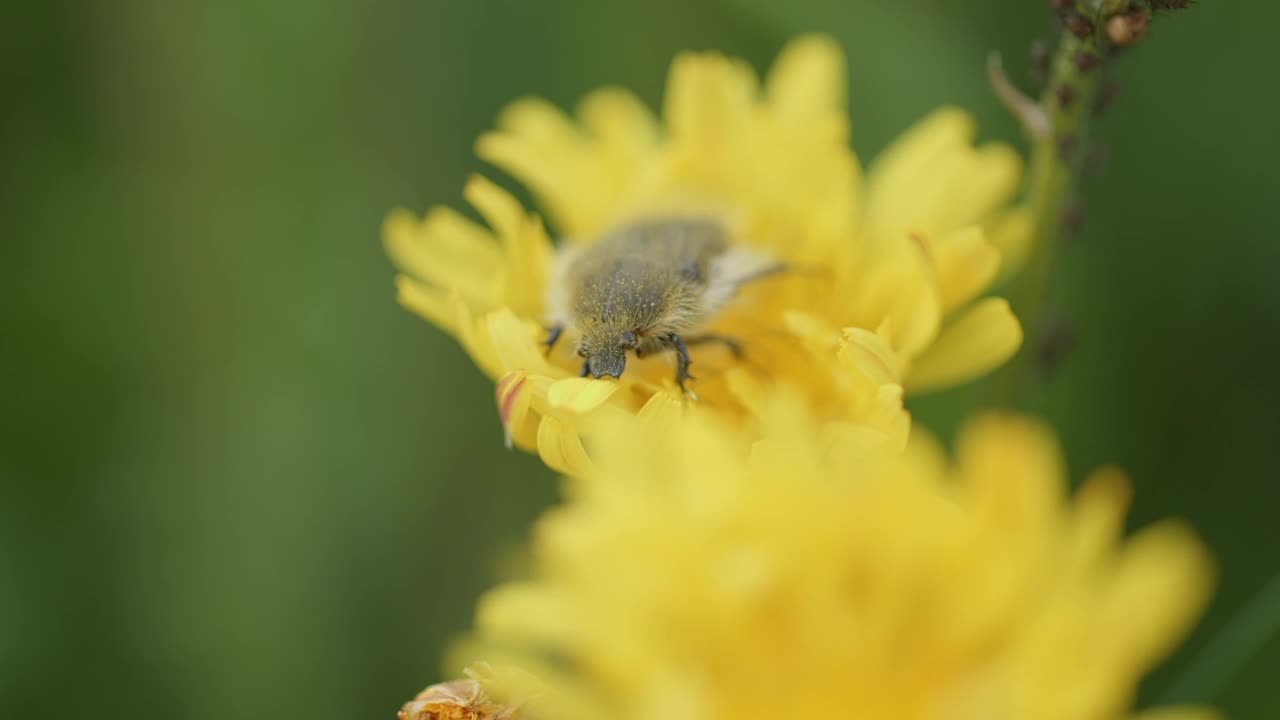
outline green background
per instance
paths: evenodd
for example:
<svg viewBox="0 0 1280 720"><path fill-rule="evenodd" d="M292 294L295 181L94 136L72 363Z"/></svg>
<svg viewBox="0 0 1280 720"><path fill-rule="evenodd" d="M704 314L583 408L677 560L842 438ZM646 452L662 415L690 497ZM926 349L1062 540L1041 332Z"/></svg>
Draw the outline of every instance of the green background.
<svg viewBox="0 0 1280 720"><path fill-rule="evenodd" d="M555 480L532 456L502 452L490 385L444 335L397 306L377 230L386 209L460 203L462 180L482 168L470 145L509 99L537 93L565 105L599 84L625 84L656 103L671 55L684 48L720 48L763 67L791 34L818 29L838 37L850 56L854 144L865 159L932 106L954 102L977 113L985 137L1022 141L984 85L986 50L1001 48L1016 79L1026 84L1028 42L1052 34L1044 2L862 1L437 2L328 0L121 1L9 3L0 13L0 289L0 409L0 716L12 718L390 718L400 703L437 676L442 645L469 624L472 603L556 492ZM1103 461L1123 464L1137 480L1136 525L1173 513L1187 516L1216 550L1222 579L1212 610L1184 651L1145 684L1142 698L1214 701L1242 719L1278 714L1280 584L1254 603L1280 570L1276 472L1280 464L1280 291L1274 281L1280 249L1273 227L1279 162L1273 33L1280 24L1280 5L1207 1L1156 22L1150 41L1114 68L1122 89L1115 111L1100 124L1110 159L1089 185L1085 229L1059 255L1056 305L1074 324L1078 347L1033 402L1061 428L1076 475ZM947 432L984 391L975 387L911 402L918 419ZM1225 631L1251 605L1264 611Z"/></svg>

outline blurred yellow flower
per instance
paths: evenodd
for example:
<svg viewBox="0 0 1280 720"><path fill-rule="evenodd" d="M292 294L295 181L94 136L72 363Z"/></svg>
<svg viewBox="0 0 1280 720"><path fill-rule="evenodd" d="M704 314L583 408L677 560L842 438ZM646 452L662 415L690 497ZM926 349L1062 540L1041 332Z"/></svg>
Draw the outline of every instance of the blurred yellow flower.
<svg viewBox="0 0 1280 720"><path fill-rule="evenodd" d="M747 453L741 433L710 412L694 410L680 426L624 419L600 429L591 473L569 483L567 503L545 516L536 530L533 579L497 587L478 606L476 635L458 654L532 672L547 695L534 716L542 720L687 720L856 717L883 720L1112 720L1127 716L1139 678L1171 650L1203 608L1213 580L1210 560L1194 533L1176 521L1162 522L1123 539L1123 520L1131 492L1124 476L1114 468L1095 471L1070 500L1062 460L1051 431L1035 422L1002 414L979 417L960 432L954 461L916 432L905 454L855 447L815 422L801 400L774 400L761 413L768 423ZM1141 718L1209 718L1212 712L1178 707ZM514 687L499 682L491 689L501 698L529 695L527 683Z"/></svg>
<svg viewBox="0 0 1280 720"><path fill-rule="evenodd" d="M571 338L545 359L539 345L546 333L557 252L589 246L611 231L645 219L683 217L708 218L727 230L735 246L786 265L789 271L747 285L709 328L740 341L746 353L741 361L722 348L702 345L693 352L699 402L741 422L757 422L753 408L761 388L777 384L797 388L822 417L858 427L864 441L901 447L909 428L901 392L939 387L974 378L1006 360L1021 343L1021 331L1003 299L974 300L994 281L1004 254L1006 269L1020 260L1031 228L1026 210L1005 208L1019 181L1022 162L1010 148L1000 144L973 147L974 121L958 109L940 109L901 136L864 173L848 144L844 58L832 40L805 36L785 47L762 86L746 63L713 53L684 53L672 63L661 120L630 93L612 88L593 92L580 104L575 120L541 99L518 100L501 114L498 130L481 136L476 151L526 184L562 237L557 250L540 220L494 183L474 176L464 194L488 224L485 228L442 206L422 217L397 209L385 220L384 237L390 255L403 273L397 280L401 302L457 337L487 375L504 381L498 397L509 439L524 448L537 447L547 464L569 473L583 473L581 433L605 406L633 414L655 398L661 406L678 399L669 356L632 361L619 381L580 381Z"/></svg>

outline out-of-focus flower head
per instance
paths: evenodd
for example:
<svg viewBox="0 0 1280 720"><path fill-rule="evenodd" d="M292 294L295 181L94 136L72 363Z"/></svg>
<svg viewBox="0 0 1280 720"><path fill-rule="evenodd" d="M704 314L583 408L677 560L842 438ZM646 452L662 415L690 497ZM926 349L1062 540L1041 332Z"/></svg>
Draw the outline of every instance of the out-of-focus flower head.
<svg viewBox="0 0 1280 720"><path fill-rule="evenodd" d="M904 454L851 445L813 421L804 401L794 397L768 400L765 428L747 452L742 434L711 412L694 411L681 423L607 422L594 437L593 470L569 484L567 503L545 516L535 532L533 577L496 588L478 606L476 635L459 650L459 660L479 657L530 671L546 685L539 720L688 720L853 717L902 720L1111 720L1128 716L1138 680L1172 649L1204 607L1211 583L1211 561L1193 533L1178 521L1161 522L1125 539L1123 525L1130 487L1118 469L1099 469L1069 498L1061 455L1051 431L1034 421L1000 414L978 417L961 430L953 459L917 432ZM1206 718L1212 713L1179 708L1142 717ZM502 697L526 696L529 690L494 685Z"/></svg>
<svg viewBox="0 0 1280 720"><path fill-rule="evenodd" d="M925 390L970 379L1000 364L1018 348L1022 332L1003 299L976 300L999 273L1020 263L1031 224L1026 211L1006 207L1021 177L1021 160L1004 144L973 147L974 123L959 109L938 109L888 147L865 172L849 146L844 57L832 40L806 36L786 46L762 85L746 63L714 53L684 53L673 62L660 118L624 89L601 89L585 97L572 118L541 99L518 100L502 113L497 130L480 137L477 153L526 184L555 228L562 248L588 246L616 228L647 219L676 216L710 218L729 230L733 243L788 266L787 272L746 285L710 329L739 340L746 352L742 361L716 347L699 347L693 354L699 403L743 424L755 423L760 387L780 384L798 390L822 418L855 426L865 442L902 446L908 433L902 390ZM489 180L474 176L463 193L487 223L480 225L446 207L436 207L422 219L403 209L390 213L383 228L388 251L403 273L398 280L401 302L455 336L485 373L501 382L497 397L509 438L523 448L536 448L551 467L575 474L585 471L581 434L605 406L634 414L655 398L661 406L679 398L668 357L632 361L619 381L581 380L571 338L547 358L538 346L546 331L556 248L541 219Z"/></svg>

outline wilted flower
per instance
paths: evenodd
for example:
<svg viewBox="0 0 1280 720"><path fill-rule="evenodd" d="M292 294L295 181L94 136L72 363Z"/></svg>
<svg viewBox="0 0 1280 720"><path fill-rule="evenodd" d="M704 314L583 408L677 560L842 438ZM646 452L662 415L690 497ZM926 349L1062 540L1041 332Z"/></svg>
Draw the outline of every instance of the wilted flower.
<svg viewBox="0 0 1280 720"><path fill-rule="evenodd" d="M429 686L404 705L397 715L399 720L521 720L522 716L518 705L506 705L495 702L488 695L484 686L496 682L491 667L484 663L479 663L464 670L469 679L444 682ZM512 683L504 679L497 682L510 687ZM520 692L529 693L527 685L522 685Z"/></svg>

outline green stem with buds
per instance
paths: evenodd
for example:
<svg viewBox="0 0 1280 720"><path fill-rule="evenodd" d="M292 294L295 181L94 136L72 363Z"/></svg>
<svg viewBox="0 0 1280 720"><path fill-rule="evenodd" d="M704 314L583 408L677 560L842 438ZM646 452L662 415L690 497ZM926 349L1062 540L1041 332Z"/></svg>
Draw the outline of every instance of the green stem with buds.
<svg viewBox="0 0 1280 720"><path fill-rule="evenodd" d="M1033 248L1013 298L1014 311L1026 323L1027 337L1035 338L1043 323L1043 307L1048 291L1052 263L1056 248L1069 221L1068 214L1074 199L1084 159L1090 119L1098 97L1100 85L1100 67L1085 72L1077 66L1076 56L1082 52L1097 58L1098 49L1095 44L1067 33L1053 62L1048 88L1040 102L1049 120L1050 133L1035 140L1032 148L1028 187L1028 202L1034 213Z"/></svg>
<svg viewBox="0 0 1280 720"><path fill-rule="evenodd" d="M1067 19L1050 67L1046 88L1038 102L1019 95L999 69L998 60L992 63L992 82L1001 98L1022 121L1032 141L1026 200L1034 215L1032 249L1026 265L1011 290L1012 308L1024 326L1025 344L998 387L1000 401L1014 406L1025 386L1047 327L1046 306L1049 295L1053 259L1065 228L1075 221L1071 216L1079 179L1087 158L1087 140L1102 90L1105 62L1111 46L1107 36L1107 20L1128 8L1127 2L1082 0Z"/></svg>

